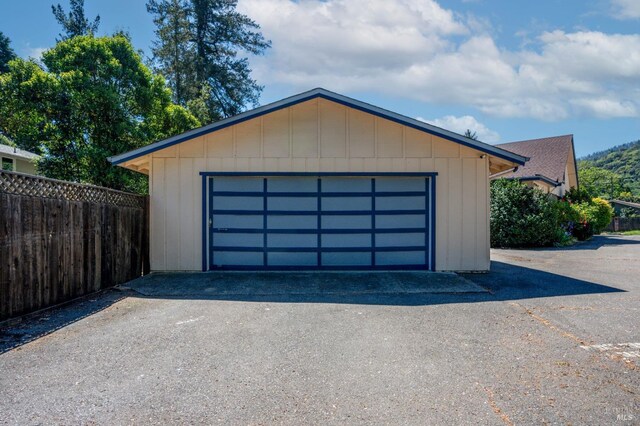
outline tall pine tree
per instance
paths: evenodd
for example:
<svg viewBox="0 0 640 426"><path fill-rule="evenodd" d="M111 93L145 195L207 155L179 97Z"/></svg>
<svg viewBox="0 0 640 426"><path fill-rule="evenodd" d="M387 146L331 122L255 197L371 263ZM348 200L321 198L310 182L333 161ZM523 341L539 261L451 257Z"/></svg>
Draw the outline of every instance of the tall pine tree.
<svg viewBox="0 0 640 426"><path fill-rule="evenodd" d="M240 53L259 55L270 47L270 41L265 40L259 30L259 25L236 10L237 0L150 0L147 4L149 12L153 14L158 39L154 47L154 58L157 69L169 82L174 89L176 102L186 106L204 123L239 114L247 105L256 105L262 88L252 77L248 59Z"/></svg>
<svg viewBox="0 0 640 426"><path fill-rule="evenodd" d="M84 0L70 0L70 10L67 15L60 4L56 5L52 5L52 11L56 20L63 28L63 33L59 33L60 40L64 40L78 36L94 34L97 32L100 21L100 16L98 16L91 22L86 18L84 8Z"/></svg>
<svg viewBox="0 0 640 426"><path fill-rule="evenodd" d="M161 71L173 92L174 102L185 107L189 100L198 96L198 91L194 89L195 71L195 55L190 43L191 37L189 17L189 3L184 0L150 0L147 4L147 9L154 17L154 22L157 28L155 32L158 38L154 43L152 51L156 68Z"/></svg>
<svg viewBox="0 0 640 426"><path fill-rule="evenodd" d="M6 36L0 31L0 73L6 72L9 70L8 66L8 62L17 57L10 45L10 39Z"/></svg>

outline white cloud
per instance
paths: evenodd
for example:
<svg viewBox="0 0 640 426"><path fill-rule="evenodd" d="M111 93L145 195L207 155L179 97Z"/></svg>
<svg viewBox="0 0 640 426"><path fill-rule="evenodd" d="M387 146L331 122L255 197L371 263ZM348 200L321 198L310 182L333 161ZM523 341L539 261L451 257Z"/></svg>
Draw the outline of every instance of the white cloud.
<svg viewBox="0 0 640 426"><path fill-rule="evenodd" d="M526 47L512 51L500 48L475 17L464 17L442 7L434 0L372 1L368 0L240 0L239 8L257 21L266 37L273 41L273 48L264 56L252 59L255 76L261 84L286 84L300 91L319 86L342 92L367 91L410 98L425 102L474 107L487 114L504 117L530 117L547 120L555 120L573 116L618 117L639 116L640 107L640 35L607 34L593 31L579 31L568 33L562 31L544 32Z"/></svg>
<svg viewBox="0 0 640 426"><path fill-rule="evenodd" d="M25 47L21 50L21 56L26 59L32 58L38 60L42 59L42 54L49 48L43 47L33 47L29 44L27 43Z"/></svg>
<svg viewBox="0 0 640 426"><path fill-rule="evenodd" d="M468 115L457 117L452 115L448 115L441 118L430 120L419 117L417 119L442 128L464 135L467 129L477 134L477 138L481 141L489 143L496 143L500 141L500 135L496 132L491 130L485 125L477 120L475 117Z"/></svg>
<svg viewBox="0 0 640 426"><path fill-rule="evenodd" d="M640 1L636 0L612 0L613 9L613 15L620 19L636 19L640 18Z"/></svg>

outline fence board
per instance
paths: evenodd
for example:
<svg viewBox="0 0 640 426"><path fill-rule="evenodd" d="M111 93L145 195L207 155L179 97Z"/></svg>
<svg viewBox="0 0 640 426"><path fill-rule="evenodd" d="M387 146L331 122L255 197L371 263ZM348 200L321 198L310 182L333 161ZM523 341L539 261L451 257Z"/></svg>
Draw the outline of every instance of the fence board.
<svg viewBox="0 0 640 426"><path fill-rule="evenodd" d="M91 186L58 181L11 172L0 171L0 320L27 313L137 278L148 269L148 202L147 197Z"/></svg>
<svg viewBox="0 0 640 426"><path fill-rule="evenodd" d="M636 217L624 218L614 217L608 227L604 230L607 231L620 232L636 230L640 230L640 217Z"/></svg>

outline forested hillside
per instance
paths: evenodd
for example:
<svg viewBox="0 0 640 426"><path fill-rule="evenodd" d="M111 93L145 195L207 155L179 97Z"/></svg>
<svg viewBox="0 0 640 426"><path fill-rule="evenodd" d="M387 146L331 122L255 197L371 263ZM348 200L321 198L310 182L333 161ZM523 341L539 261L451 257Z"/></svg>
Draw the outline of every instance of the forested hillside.
<svg viewBox="0 0 640 426"><path fill-rule="evenodd" d="M614 147L607 150L595 153L580 159L579 166L581 168L591 166L602 168L618 174L622 179L623 185L628 186L631 191L636 195L640 195L640 140Z"/></svg>

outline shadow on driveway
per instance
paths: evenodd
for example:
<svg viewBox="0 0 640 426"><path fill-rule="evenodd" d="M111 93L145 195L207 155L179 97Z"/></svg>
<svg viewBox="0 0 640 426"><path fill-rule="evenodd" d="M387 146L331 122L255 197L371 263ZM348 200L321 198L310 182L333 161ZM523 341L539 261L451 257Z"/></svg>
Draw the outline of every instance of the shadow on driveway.
<svg viewBox="0 0 640 426"><path fill-rule="evenodd" d="M491 263L491 272L484 274L459 274L386 272L368 273L226 273L221 272L154 274L128 283L128 287L144 298L240 301L247 302L364 304L409 306L513 300L586 294L624 292L625 290L538 270L496 261Z"/></svg>
<svg viewBox="0 0 640 426"><path fill-rule="evenodd" d="M579 242L571 246L565 247L524 248L522 249L499 249L516 252L524 250L530 252L538 252L561 251L566 252L586 250L597 250L603 247L616 247L630 245L640 245L640 238L615 235L597 235L586 241Z"/></svg>
<svg viewBox="0 0 640 426"><path fill-rule="evenodd" d="M65 306L47 311L14 324L0 327L0 354L16 348L105 309L126 297L155 299L203 300L253 302L353 304L403 306L418 306L512 300L589 294L623 292L621 289L501 262L491 262L491 272L484 274L454 274L399 272L349 273L156 273L133 281L123 287L85 298Z"/></svg>

